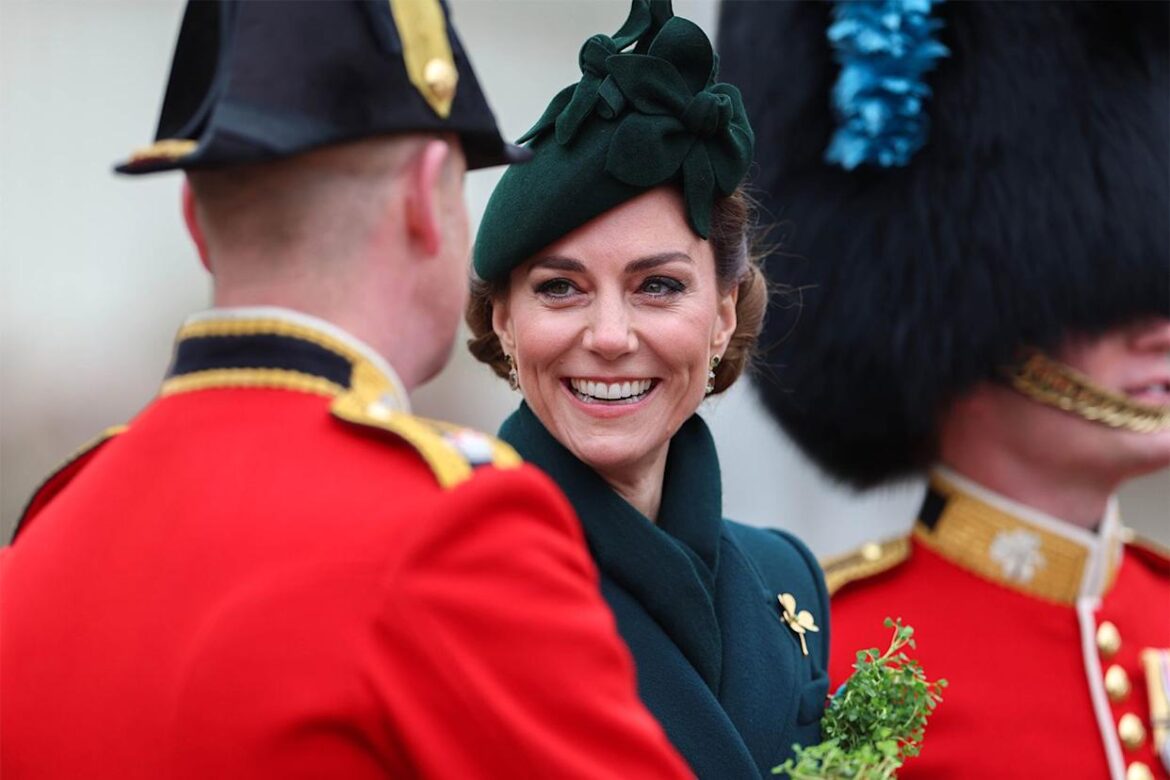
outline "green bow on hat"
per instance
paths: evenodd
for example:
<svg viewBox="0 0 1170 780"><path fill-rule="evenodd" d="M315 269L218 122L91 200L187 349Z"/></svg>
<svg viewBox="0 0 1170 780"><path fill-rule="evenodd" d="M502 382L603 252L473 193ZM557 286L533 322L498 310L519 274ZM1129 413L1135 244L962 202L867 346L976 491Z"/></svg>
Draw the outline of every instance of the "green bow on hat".
<svg viewBox="0 0 1170 780"><path fill-rule="evenodd" d="M579 52L579 66L582 72L581 80L558 93L536 124L519 139L517 143L524 143L539 135L550 126L555 124L557 143L568 144L594 109L604 118L613 118L623 110L626 100L610 79L606 60L647 36L653 36L672 15L670 0L634 0L627 20L613 36L598 34L587 39Z"/></svg>
<svg viewBox="0 0 1170 780"><path fill-rule="evenodd" d="M681 186L690 226L704 239L709 235L711 209L716 197L731 195L742 180L752 159L754 137L737 88L716 82L716 59L705 33L691 21L671 15L669 3L635 0L625 24L614 36L595 35L587 39L580 52L581 81L557 94L535 126L521 138L536 155L528 165L510 167L491 197L477 236L474 266L478 275L485 280L499 279L530 256L591 219L652 188L678 181ZM622 51L636 42L633 53Z"/></svg>

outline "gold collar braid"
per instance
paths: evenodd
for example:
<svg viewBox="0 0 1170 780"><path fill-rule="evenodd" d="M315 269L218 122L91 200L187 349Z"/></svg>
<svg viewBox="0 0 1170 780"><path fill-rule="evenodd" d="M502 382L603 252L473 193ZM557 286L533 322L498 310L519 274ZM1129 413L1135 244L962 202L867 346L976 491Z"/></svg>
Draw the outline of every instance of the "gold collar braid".
<svg viewBox="0 0 1170 780"><path fill-rule="evenodd" d="M1077 415L1087 420L1109 426L1141 433L1153 433L1170 429L1170 406L1151 406L1137 403L1124 396L1101 387L1083 374L1035 350L1028 350L1023 359L1010 373L1011 384L1018 391L1036 401Z"/></svg>

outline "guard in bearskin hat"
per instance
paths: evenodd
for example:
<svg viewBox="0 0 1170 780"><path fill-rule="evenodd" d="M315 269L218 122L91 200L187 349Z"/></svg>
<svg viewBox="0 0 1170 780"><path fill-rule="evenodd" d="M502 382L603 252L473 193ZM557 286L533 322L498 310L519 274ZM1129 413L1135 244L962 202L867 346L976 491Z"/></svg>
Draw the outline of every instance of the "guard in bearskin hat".
<svg viewBox="0 0 1170 780"><path fill-rule="evenodd" d="M531 155L503 141L441 0L298 0L243 2L190 2L182 25L156 140L118 167L129 174L182 168L190 185L184 199L188 226L214 278L214 308L190 317L178 334L171 367L154 400L128 425L114 428L47 479L27 507L13 544L0 550L0 774L6 778L332 778L685 777L689 772L637 695L631 659L598 592L597 578L572 509L549 480L494 437L412 415L408 392L440 370L448 357L467 290L468 232L463 171Z"/></svg>
<svg viewBox="0 0 1170 780"><path fill-rule="evenodd" d="M720 45L725 76L739 84L757 129L758 187L781 232L782 249L768 260L769 277L800 292L802 305L769 313L760 390L768 408L807 454L838 481L863 489L929 470L930 486L910 536L870 545L827 564L835 627L832 678L848 676L855 649L881 643L885 615L900 616L919 631L923 666L952 683L908 777L1168 777L1167 682L1170 678L1170 556L1126 532L1117 517L1115 493L1124 481L1170 464L1170 17L1167 3L938 3L931 0L886 0L877 2L726 4L722 12Z"/></svg>

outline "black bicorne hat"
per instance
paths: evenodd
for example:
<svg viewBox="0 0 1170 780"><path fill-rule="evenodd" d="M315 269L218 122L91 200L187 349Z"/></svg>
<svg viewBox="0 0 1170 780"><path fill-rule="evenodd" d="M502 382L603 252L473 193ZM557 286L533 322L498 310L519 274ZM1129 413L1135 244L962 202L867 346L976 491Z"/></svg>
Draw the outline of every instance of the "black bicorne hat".
<svg viewBox="0 0 1170 780"><path fill-rule="evenodd" d="M290 156L322 146L385 134L408 132L456 133L461 139L469 169L526 160L528 152L503 140L465 52L439 0L190 0L183 18L154 145L139 150L115 169L130 174L239 165Z"/></svg>
<svg viewBox="0 0 1170 780"><path fill-rule="evenodd" d="M843 120L833 111L842 67L826 32L842 12L825 3L725 3L718 43L725 77L739 84L757 134L758 188L784 248L765 263L770 280L798 288L804 305L772 308L762 337L763 365L757 383L768 408L809 455L834 477L862 488L925 468L937 454L938 420L955 398L981 381L998 379L1023 345L1051 351L1070 333L1093 334L1145 316L1170 314L1170 22L1167 3L989 2L884 2L839 3L853 16L871 6L897 49L902 43L886 11L926 6L932 21L925 25L945 50L922 73L922 90L905 92L906 82L892 81L897 98L922 113L911 121L922 145L899 164L825 162Z"/></svg>

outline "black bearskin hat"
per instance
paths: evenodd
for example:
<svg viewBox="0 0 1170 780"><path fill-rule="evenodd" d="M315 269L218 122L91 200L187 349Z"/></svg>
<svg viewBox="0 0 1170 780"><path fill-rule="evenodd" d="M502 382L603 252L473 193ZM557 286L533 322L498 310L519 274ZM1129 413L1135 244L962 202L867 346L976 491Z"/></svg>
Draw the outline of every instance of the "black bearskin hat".
<svg viewBox="0 0 1170 780"><path fill-rule="evenodd" d="M834 6L823 3L725 2L718 39L724 76L740 86L757 134L755 184L781 248L765 261L769 279L799 291L801 305L772 306L764 329L758 387L768 408L807 454L834 477L861 488L918 471L936 456L939 417L954 399L981 381L998 379L1023 345L1051 351L1070 333L1094 334L1144 316L1170 314L1170 6L1164 3L1082 2L943 2L930 9L935 40L947 49L921 77L930 94L922 105L926 140L903 166L858 165L851 170L824 161L836 125L831 92L841 70L826 34Z"/></svg>

